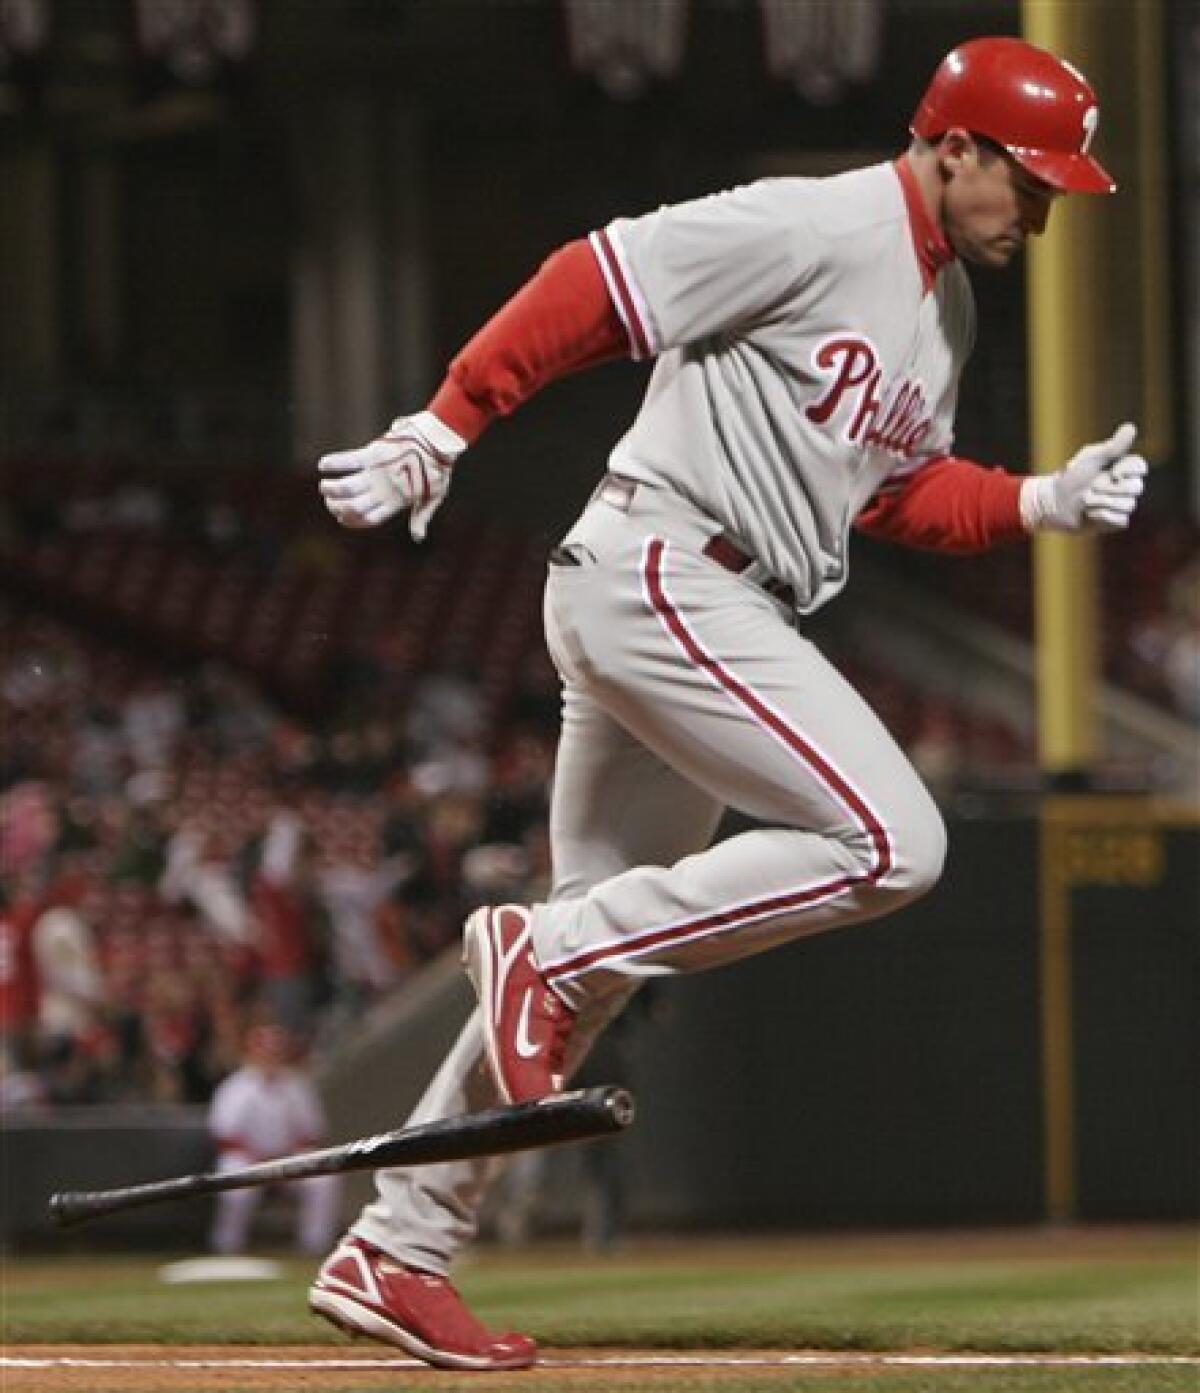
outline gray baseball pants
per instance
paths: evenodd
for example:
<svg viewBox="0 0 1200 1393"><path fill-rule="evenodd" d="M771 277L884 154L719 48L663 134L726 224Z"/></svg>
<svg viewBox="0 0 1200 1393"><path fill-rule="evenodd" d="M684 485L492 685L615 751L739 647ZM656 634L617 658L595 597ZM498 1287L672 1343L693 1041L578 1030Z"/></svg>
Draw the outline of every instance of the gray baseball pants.
<svg viewBox="0 0 1200 1393"><path fill-rule="evenodd" d="M601 1029L647 975L692 971L730 962L804 935L886 914L931 888L940 874L946 845L942 817L909 762L867 704L801 633L792 610L753 583L703 556L715 525L674 496L641 486L624 508L595 497L563 543L574 564L551 565L545 600L546 638L564 684L564 713L550 813L555 885L552 900L534 908L533 935L538 964L556 989L580 1012L569 1063L578 1064ZM377 1173L378 1199L365 1208L353 1232L404 1262L441 1274L475 1234L478 1210L499 1163L476 1161ZM498 1098L484 1063L480 1024L475 1012L412 1116L413 1123L494 1105ZM725 806L771 825L710 845Z"/></svg>

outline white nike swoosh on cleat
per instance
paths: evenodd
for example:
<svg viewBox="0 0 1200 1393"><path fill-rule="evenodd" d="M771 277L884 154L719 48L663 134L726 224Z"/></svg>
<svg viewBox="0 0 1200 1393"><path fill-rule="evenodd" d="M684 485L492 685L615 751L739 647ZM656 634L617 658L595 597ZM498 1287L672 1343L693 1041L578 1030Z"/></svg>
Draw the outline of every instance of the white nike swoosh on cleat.
<svg viewBox="0 0 1200 1393"><path fill-rule="evenodd" d="M534 988L527 988L523 998L518 1018L517 1027L514 1044L517 1054L524 1059L533 1059L540 1053L541 1046L532 1042L529 1036L529 1014Z"/></svg>

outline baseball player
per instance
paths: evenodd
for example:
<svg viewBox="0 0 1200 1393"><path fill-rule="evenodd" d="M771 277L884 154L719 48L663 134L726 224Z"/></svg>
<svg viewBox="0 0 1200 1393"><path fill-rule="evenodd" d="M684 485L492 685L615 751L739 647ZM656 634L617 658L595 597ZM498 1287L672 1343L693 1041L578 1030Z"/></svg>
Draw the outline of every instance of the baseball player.
<svg viewBox="0 0 1200 1393"><path fill-rule="evenodd" d="M549 903L478 910L465 925L465 961L480 1004L416 1111L414 1122L558 1091L601 1027L646 977L711 968L818 931L887 914L929 890L941 871L946 833L932 798L875 714L805 636L805 619L846 585L851 528L904 544L967 553L1042 530L1115 531L1128 525L1147 473L1130 424L1082 449L1056 473L1025 478L955 456L953 426L958 382L975 337L973 300L964 264L1002 269L1045 227L1055 199L1068 192L1111 192L1114 183L1089 151L1099 112L1092 88L1070 64L1015 38L983 38L959 46L940 65L912 120L912 143L898 160L823 179L773 179L613 223L559 250L464 348L426 411L397 419L379 440L320 460L322 496L342 526L375 527L406 509L417 541L447 493L459 458L488 424L564 373L622 355L656 360L644 402L580 518L550 557L544 609L548 645L563 680L564 708L551 815L555 884ZM472 1162L378 1174L378 1196L318 1272L311 1307L345 1329L392 1343L436 1365L475 1369L521 1368L537 1358L529 1337L488 1332L469 1312L446 1277L452 1257L471 1239L491 1167ZM728 805L766 825L712 846L717 820Z"/></svg>
<svg viewBox="0 0 1200 1393"><path fill-rule="evenodd" d="M256 1024L247 1032L244 1064L224 1079L214 1092L209 1114L209 1128L218 1149L218 1170L234 1169L316 1147L325 1133L325 1119L315 1088L306 1075L292 1064L292 1041L284 1030L272 1024ZM323 1175L287 1184L297 1200L297 1246L309 1254L323 1250L337 1231L340 1184L337 1175ZM219 1192L209 1244L219 1254L241 1253L247 1246L251 1225L264 1191L259 1187Z"/></svg>

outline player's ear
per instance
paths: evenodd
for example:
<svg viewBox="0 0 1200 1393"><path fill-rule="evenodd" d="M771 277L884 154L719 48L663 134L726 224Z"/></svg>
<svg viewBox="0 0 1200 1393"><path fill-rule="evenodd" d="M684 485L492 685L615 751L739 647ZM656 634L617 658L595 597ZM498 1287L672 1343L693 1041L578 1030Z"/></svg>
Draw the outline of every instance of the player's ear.
<svg viewBox="0 0 1200 1393"><path fill-rule="evenodd" d="M952 127L941 135L937 142L939 169L943 172L943 177L948 178L959 172L967 165L979 161L979 146L971 132L961 127Z"/></svg>

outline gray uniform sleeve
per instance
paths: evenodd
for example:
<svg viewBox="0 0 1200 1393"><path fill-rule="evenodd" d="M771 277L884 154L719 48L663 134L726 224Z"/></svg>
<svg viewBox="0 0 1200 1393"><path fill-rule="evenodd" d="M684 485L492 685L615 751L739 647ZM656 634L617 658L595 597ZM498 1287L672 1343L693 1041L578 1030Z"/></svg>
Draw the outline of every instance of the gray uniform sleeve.
<svg viewBox="0 0 1200 1393"><path fill-rule="evenodd" d="M722 332L750 329L794 301L813 271L817 240L805 234L801 181L767 180L697 200L665 207L637 219L618 219L592 237L592 244L637 356L648 356Z"/></svg>

